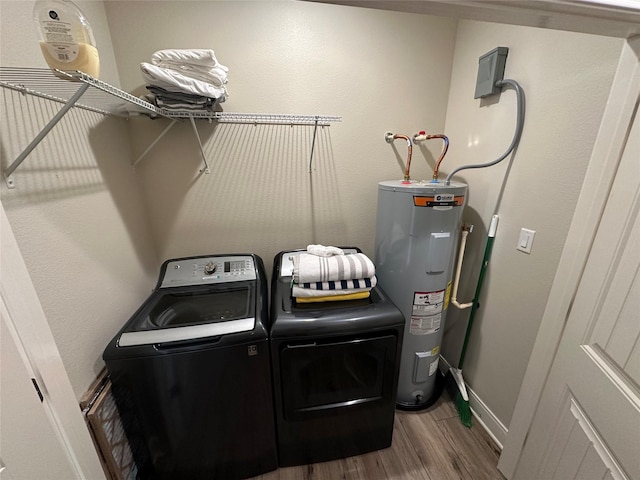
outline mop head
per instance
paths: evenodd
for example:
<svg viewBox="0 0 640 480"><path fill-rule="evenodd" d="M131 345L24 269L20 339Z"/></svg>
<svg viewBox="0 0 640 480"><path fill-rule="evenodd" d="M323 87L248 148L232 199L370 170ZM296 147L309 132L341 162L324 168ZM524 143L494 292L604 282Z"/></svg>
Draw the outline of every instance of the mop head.
<svg viewBox="0 0 640 480"><path fill-rule="evenodd" d="M445 377L445 382L446 388L455 406L462 424L468 428L472 427L471 418L471 413L467 391L463 379L461 370L453 367L451 367Z"/></svg>

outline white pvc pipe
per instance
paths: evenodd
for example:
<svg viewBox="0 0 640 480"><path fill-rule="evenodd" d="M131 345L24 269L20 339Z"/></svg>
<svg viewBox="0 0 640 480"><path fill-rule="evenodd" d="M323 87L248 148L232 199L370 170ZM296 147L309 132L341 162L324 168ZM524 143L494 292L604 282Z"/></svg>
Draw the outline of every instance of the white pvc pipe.
<svg viewBox="0 0 640 480"><path fill-rule="evenodd" d="M466 242L469 231L467 229L463 229L462 234L455 275L454 278L453 290L452 294L451 303L459 309L465 309L469 308L474 304L472 302L461 304L457 301L457 297L459 282L463 260L464 255L466 246Z"/></svg>

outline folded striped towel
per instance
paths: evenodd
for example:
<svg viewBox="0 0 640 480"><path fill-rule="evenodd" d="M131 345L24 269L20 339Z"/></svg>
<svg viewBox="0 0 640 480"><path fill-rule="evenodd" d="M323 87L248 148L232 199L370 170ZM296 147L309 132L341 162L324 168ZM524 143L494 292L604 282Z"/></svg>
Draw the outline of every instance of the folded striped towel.
<svg viewBox="0 0 640 480"><path fill-rule="evenodd" d="M324 296L316 297L300 297L296 298L296 303L310 303L327 302L331 302L362 299L367 298L371 295L369 291L362 291L364 292L359 292L341 295Z"/></svg>
<svg viewBox="0 0 640 480"><path fill-rule="evenodd" d="M342 280L323 282L307 282L297 286L307 289L319 290L324 291L358 289L375 287L377 283L377 278L374 276L370 278L346 280Z"/></svg>
<svg viewBox="0 0 640 480"><path fill-rule="evenodd" d="M336 255L328 257L322 257L305 253L300 253L291 257L293 264L293 281L298 284L370 278L375 275L375 267L372 261L363 253L358 253L343 255Z"/></svg>
<svg viewBox="0 0 640 480"><path fill-rule="evenodd" d="M294 284L292 287L292 297L297 298L315 297L338 296L342 296L355 293L370 292L371 288L351 289L339 289L328 291L318 290L303 288Z"/></svg>

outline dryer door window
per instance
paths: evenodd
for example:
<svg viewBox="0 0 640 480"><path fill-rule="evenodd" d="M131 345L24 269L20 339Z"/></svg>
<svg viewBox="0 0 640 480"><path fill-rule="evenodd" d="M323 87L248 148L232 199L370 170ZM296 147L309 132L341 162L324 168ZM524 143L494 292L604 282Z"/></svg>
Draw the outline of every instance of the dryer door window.
<svg viewBox="0 0 640 480"><path fill-rule="evenodd" d="M356 408L360 405L375 402L388 401L392 396L393 372L397 338L393 335L372 338L344 340L327 343L289 344L281 352L281 370L285 418L293 419L325 413L331 409L341 409Z"/></svg>

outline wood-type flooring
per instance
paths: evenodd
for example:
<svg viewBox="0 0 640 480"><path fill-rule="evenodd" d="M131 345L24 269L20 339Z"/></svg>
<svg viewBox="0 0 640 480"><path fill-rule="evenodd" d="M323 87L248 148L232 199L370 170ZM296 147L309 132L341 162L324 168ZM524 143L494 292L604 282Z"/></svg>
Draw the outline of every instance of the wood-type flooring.
<svg viewBox="0 0 640 480"><path fill-rule="evenodd" d="M463 426L446 391L434 406L418 412L396 411L392 446L382 450L338 460L300 466L282 468L257 477L251 480L504 480L504 476L496 469L500 452L485 430L473 418L473 426L469 429Z"/></svg>

